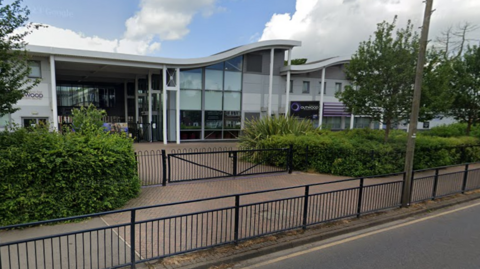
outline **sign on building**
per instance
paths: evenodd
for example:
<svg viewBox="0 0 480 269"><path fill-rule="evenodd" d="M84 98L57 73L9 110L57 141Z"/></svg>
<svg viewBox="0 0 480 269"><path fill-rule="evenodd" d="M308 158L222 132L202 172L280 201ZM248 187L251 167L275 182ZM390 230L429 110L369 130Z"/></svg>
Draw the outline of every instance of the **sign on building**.
<svg viewBox="0 0 480 269"><path fill-rule="evenodd" d="M320 101L292 101L290 105L290 107L291 115L299 118L306 119L310 119L315 120L319 118Z"/></svg>

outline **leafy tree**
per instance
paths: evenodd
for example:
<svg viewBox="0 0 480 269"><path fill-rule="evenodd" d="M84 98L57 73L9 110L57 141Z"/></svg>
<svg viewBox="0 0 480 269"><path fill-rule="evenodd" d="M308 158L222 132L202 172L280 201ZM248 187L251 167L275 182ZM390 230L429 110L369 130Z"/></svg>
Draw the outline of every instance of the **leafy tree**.
<svg viewBox="0 0 480 269"><path fill-rule="evenodd" d="M392 126L408 119L411 106L418 49L418 36L413 27L409 20L405 28L397 29L394 36L396 16L392 23L385 22L379 23L373 37L370 37L368 41L361 42L357 51L352 57L345 70L347 79L351 81L352 85L346 85L344 92L336 92L336 97L340 99L351 113L368 116L373 120L378 121L382 120L386 126L384 142L388 141L388 136Z"/></svg>
<svg viewBox="0 0 480 269"><path fill-rule="evenodd" d="M26 43L23 39L34 29L38 29L42 25L27 24L29 12L28 8L21 5L22 0L16 0L10 4L4 5L2 0L0 0L0 117L6 114L12 113L20 109L12 107L19 100L31 89L39 83L39 81L29 79L30 69L28 63L29 57L25 49ZM22 31L17 30L22 27L26 27L26 30Z"/></svg>
<svg viewBox="0 0 480 269"><path fill-rule="evenodd" d="M444 51L438 51L434 48L427 50L426 63L424 70L421 97L421 103L419 116L420 120L429 121L435 118L441 118L446 115L453 102L450 83L453 74L451 70L451 65L449 60L444 58Z"/></svg>
<svg viewBox="0 0 480 269"><path fill-rule="evenodd" d="M103 123L104 123L103 119L106 115L106 111L97 109L92 103L87 107L82 106L78 109L76 108L72 110L72 126L75 132L86 133L103 131Z"/></svg>
<svg viewBox="0 0 480 269"><path fill-rule="evenodd" d="M449 111L449 115L461 122L466 122L467 124L466 134L469 135L473 124L480 122L480 47L476 46L468 46L464 54L456 58L452 59L452 71L453 75L451 91L453 102L451 109Z"/></svg>

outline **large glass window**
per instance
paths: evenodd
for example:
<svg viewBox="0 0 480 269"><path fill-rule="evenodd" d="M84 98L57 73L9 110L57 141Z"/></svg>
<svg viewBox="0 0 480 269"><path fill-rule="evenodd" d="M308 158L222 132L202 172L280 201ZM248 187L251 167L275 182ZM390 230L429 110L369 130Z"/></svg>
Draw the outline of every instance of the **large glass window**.
<svg viewBox="0 0 480 269"><path fill-rule="evenodd" d="M242 87L242 74L241 72L237 72L225 71L225 85L224 90L227 91L241 91Z"/></svg>
<svg viewBox="0 0 480 269"><path fill-rule="evenodd" d="M201 110L201 99L202 101L201 91L195 90L181 90L180 93L180 109L183 110Z"/></svg>
<svg viewBox="0 0 480 269"><path fill-rule="evenodd" d="M223 112L221 111L205 111L205 129L219 129L221 130L223 126L222 121L223 123L223 116L222 118Z"/></svg>
<svg viewBox="0 0 480 269"><path fill-rule="evenodd" d="M213 91L205 91L205 109L207 110L222 111L222 98L223 92Z"/></svg>
<svg viewBox="0 0 480 269"><path fill-rule="evenodd" d="M237 57L236 57L226 61L225 64L225 70L228 71L235 71L240 72L242 71L243 63L243 56L239 56Z"/></svg>
<svg viewBox="0 0 480 269"><path fill-rule="evenodd" d="M337 130L342 128L341 123L341 117L324 117L323 120L323 124L326 128L333 129L337 129Z"/></svg>
<svg viewBox="0 0 480 269"><path fill-rule="evenodd" d="M58 85L57 88L57 98L58 106L87 106L90 104L103 108L115 107L116 101L115 88L110 86L82 85Z"/></svg>
<svg viewBox="0 0 480 269"><path fill-rule="evenodd" d="M222 139L223 119L223 112L221 111L205 111L205 139Z"/></svg>
<svg viewBox="0 0 480 269"><path fill-rule="evenodd" d="M180 113L181 128L180 133L181 140L201 139L201 128L202 118L201 111L189 111L181 110Z"/></svg>
<svg viewBox="0 0 480 269"><path fill-rule="evenodd" d="M240 111L241 103L241 94L236 92L225 92L224 95L224 110L235 111Z"/></svg>
<svg viewBox="0 0 480 269"><path fill-rule="evenodd" d="M223 89L223 71L206 69L205 72L205 89L208 90L213 90L222 91Z"/></svg>
<svg viewBox="0 0 480 269"><path fill-rule="evenodd" d="M180 80L180 88L183 89L190 89L201 90L202 88L202 69L195 69L191 70L183 70L181 71Z"/></svg>
<svg viewBox="0 0 480 269"><path fill-rule="evenodd" d="M370 118L362 117L355 117L354 120L354 128L369 128L370 126L371 119Z"/></svg>

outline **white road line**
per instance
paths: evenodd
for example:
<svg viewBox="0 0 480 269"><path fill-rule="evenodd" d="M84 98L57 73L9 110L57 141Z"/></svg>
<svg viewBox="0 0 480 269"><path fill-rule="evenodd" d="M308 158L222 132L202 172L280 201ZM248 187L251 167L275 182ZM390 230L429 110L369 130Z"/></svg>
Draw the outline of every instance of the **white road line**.
<svg viewBox="0 0 480 269"><path fill-rule="evenodd" d="M334 242L323 245L306 250L294 253L270 260L246 267L242 267L242 269L251 269L256 268L278 262L284 260L302 255L316 251L324 249L338 245L356 240L370 236L380 233L388 231L407 226L421 222L435 218L453 213L473 207L480 205L480 203L474 204L455 209L419 219L407 222L393 226L362 234Z"/></svg>

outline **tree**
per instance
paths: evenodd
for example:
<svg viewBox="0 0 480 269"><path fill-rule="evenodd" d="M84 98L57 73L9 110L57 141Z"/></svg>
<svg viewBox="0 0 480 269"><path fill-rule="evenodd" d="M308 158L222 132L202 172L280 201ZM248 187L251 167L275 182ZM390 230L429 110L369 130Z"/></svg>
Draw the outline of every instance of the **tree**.
<svg viewBox="0 0 480 269"><path fill-rule="evenodd" d="M444 58L444 53L442 50L438 51L433 47L427 51L426 59L426 63L424 68L420 108L419 115L419 119L423 121L429 121L435 118L441 118L447 114L452 104L453 100L452 95L450 90L453 74L451 70L451 65L449 60Z"/></svg>
<svg viewBox="0 0 480 269"><path fill-rule="evenodd" d="M479 122L480 120L480 46L467 46L465 53L457 58L451 60L452 62L451 66L452 66L453 79L451 81L452 86L451 90L453 102L448 114L461 122L466 122L467 124L466 134L469 135L471 130L471 126Z"/></svg>
<svg viewBox="0 0 480 269"><path fill-rule="evenodd" d="M411 107L413 89L418 49L418 35L413 30L413 26L409 21L404 29L398 29L393 36L396 25L396 16L392 23L385 22L379 23L373 37L370 37L368 41L361 42L358 49L345 69L346 76L352 85L346 85L344 92L336 92L336 97L346 105L348 111L355 114L368 116L375 121L383 121L386 126L385 135L385 143L393 125L408 120Z"/></svg>
<svg viewBox="0 0 480 269"><path fill-rule="evenodd" d="M436 48L442 52L444 59L448 59L457 58L461 57L466 46L475 41L480 41L477 39L469 38L468 34L477 30L479 27L469 22L464 22L466 23L461 24L454 28L453 26L448 27L446 30L442 31L440 36L436 38Z"/></svg>
<svg viewBox="0 0 480 269"><path fill-rule="evenodd" d="M29 57L25 48L26 44L24 38L34 29L38 29L42 25L27 24L28 18L29 10L21 5L22 0L15 0L12 4L4 5L2 0L0 0L0 117L6 114L12 113L20 109L13 107L26 93L39 83L39 81L29 79L30 70L28 61ZM26 27L26 30L18 30L22 27Z"/></svg>

